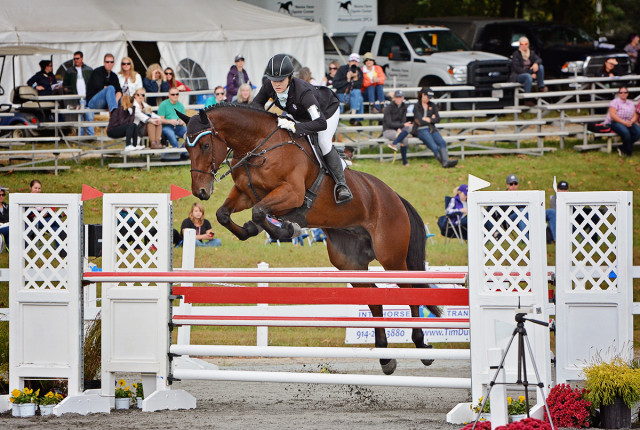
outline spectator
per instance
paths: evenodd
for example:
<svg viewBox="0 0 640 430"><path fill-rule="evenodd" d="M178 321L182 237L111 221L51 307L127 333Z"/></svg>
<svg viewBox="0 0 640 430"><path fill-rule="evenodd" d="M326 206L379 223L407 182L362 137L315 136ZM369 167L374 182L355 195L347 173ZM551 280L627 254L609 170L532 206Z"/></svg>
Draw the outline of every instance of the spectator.
<svg viewBox="0 0 640 430"><path fill-rule="evenodd" d="M126 137L125 151L141 150L145 148L142 145L138 146L138 139L137 126L135 122L135 109L130 96L124 95L121 100L121 105L112 111L109 119L109 123L107 127L107 135L112 138L119 138Z"/></svg>
<svg viewBox="0 0 640 430"><path fill-rule="evenodd" d="M460 229L462 233L462 238L466 240L467 236L467 201L468 187L466 184L462 184L456 189L453 197L445 210L445 213L456 227L460 226Z"/></svg>
<svg viewBox="0 0 640 430"><path fill-rule="evenodd" d="M615 68L618 64L618 62L615 58L611 57L607 58L602 67L598 76L601 77L613 77L617 76L615 69Z"/></svg>
<svg viewBox="0 0 640 430"><path fill-rule="evenodd" d="M245 59L243 55L237 54L234 61L235 63L230 69L227 75L227 83L226 88L227 98L226 100L230 102L237 93L240 86L245 83L251 84L249 77L245 69L243 68L245 63Z"/></svg>
<svg viewBox="0 0 640 430"><path fill-rule="evenodd" d="M252 89L250 85L245 83L240 86L238 90L238 94L234 97L233 102L237 104L250 104L253 99Z"/></svg>
<svg viewBox="0 0 640 430"><path fill-rule="evenodd" d="M609 125L613 131L621 137L622 143L617 149L620 156L625 155L630 157L632 155L633 145L640 137L640 127L637 123L638 117L633 103L628 98L629 92L627 87L623 86L618 90L616 98L609 103L609 109L605 121L605 125Z"/></svg>
<svg viewBox="0 0 640 430"><path fill-rule="evenodd" d="M146 76L143 80L143 85L148 93L169 92L170 89L169 84L159 64L157 63L153 63L147 68ZM162 97L149 97L147 101L151 105L156 107L159 103Z"/></svg>
<svg viewBox="0 0 640 430"><path fill-rule="evenodd" d="M108 108L109 112L113 111L118 105L122 92L117 75L112 72L114 65L114 56L111 54L106 54L103 59L104 65L94 69L87 85L87 95L88 107L91 109L101 109ZM92 114L91 120L94 118Z"/></svg>
<svg viewBox="0 0 640 430"><path fill-rule="evenodd" d="M169 84L169 88L177 88L179 92L188 91L192 91L189 87L185 85L181 82L177 80L173 69L169 67L167 67L164 71L165 76Z"/></svg>
<svg viewBox="0 0 640 430"><path fill-rule="evenodd" d="M185 115L185 108L183 104L178 101L179 92L176 88L169 90L169 98L161 103L158 109L158 114L162 119L162 133L167 139L171 147L175 148L179 148L178 139L183 138L186 132L186 127L183 121L179 119L176 110ZM186 158L183 154L181 158Z"/></svg>
<svg viewBox="0 0 640 430"><path fill-rule="evenodd" d="M518 191L519 183L518 177L514 174L509 174L506 179L507 191ZM520 231L524 231L526 227L526 223L522 220L517 222L517 226ZM509 217L512 221L516 221L519 215L514 211L509 213ZM520 212L524 212L526 207L522 206L516 206L517 210ZM502 207L503 211L506 211L508 207ZM525 213L525 217L528 221L528 213ZM529 235L527 231L526 236L528 239Z"/></svg>
<svg viewBox="0 0 640 430"><path fill-rule="evenodd" d="M336 59L329 64L328 71L323 78L321 84L328 87L333 89L333 81L334 79L339 66L339 63Z"/></svg>
<svg viewBox="0 0 640 430"><path fill-rule="evenodd" d="M152 112L151 106L145 102L146 95L146 91L144 88L140 88L135 91L133 103L135 110L135 117L134 121L138 127L138 136L148 135L150 144L149 145L150 149L162 149L163 147L161 143L162 125L161 118L156 114Z"/></svg>
<svg viewBox="0 0 640 430"><path fill-rule="evenodd" d="M76 51L73 55L73 67L66 70L63 80L63 89L66 94L77 94L82 97L79 101L80 108L83 109L86 105L86 99L87 83L89 82L93 69L85 64L83 61L83 51ZM88 136L94 136L94 127L82 127L80 131L80 135L86 134ZM83 117L85 121L90 121L93 119L93 115L84 112ZM73 107L69 105L68 107Z"/></svg>
<svg viewBox="0 0 640 430"><path fill-rule="evenodd" d="M382 111L384 107L385 98L384 91L385 75L383 69L379 66L375 64L375 60L371 52L367 52L363 57L364 65L362 68L363 78L362 88L371 107L369 112L378 113Z"/></svg>
<svg viewBox="0 0 640 430"><path fill-rule="evenodd" d="M208 98L205 104L205 108L208 108L214 105L222 103L226 100L226 94L224 88L221 86L217 86L214 90L214 96Z"/></svg>
<svg viewBox="0 0 640 430"><path fill-rule="evenodd" d="M407 154L408 136L412 128L412 122L407 120L407 107L404 101L404 94L402 90L396 90L393 98L393 102L385 108L383 118L383 137L392 141L388 146L395 151L397 151L397 144L400 143L401 147L402 162L404 166L408 166Z"/></svg>
<svg viewBox="0 0 640 430"><path fill-rule="evenodd" d="M124 57L121 61L121 69L118 75L119 82L122 90L122 95L132 96L140 88L142 88L143 84L141 75L135 71L132 59L129 57Z"/></svg>
<svg viewBox="0 0 640 430"><path fill-rule="evenodd" d="M196 246L203 247L216 247L221 246L221 240L214 237L214 233L210 221L205 218L205 210L203 205L196 201L192 206L188 217L182 223L180 232L184 237L184 230L188 228L195 229L196 233Z"/></svg>
<svg viewBox="0 0 640 430"><path fill-rule="evenodd" d="M3 242L0 248L0 252L3 252L6 246L8 249L9 239L9 206L6 202L6 197L8 194L8 188L1 186L0 187L0 238Z"/></svg>
<svg viewBox="0 0 640 430"><path fill-rule="evenodd" d="M550 198L550 207L545 212L545 218L549 225L549 228L551 232L553 242L556 242L556 195L552 195ZM564 192L568 191L569 187L568 182L563 180L557 184L557 192Z"/></svg>
<svg viewBox="0 0 640 430"><path fill-rule="evenodd" d="M534 51L530 49L529 40L525 37L519 38L519 49L514 52L512 56L512 61L510 81L521 83L524 87L524 93L530 93L532 87L533 79L537 79L538 91L544 92L548 90L544 83L544 70L541 59ZM533 101L527 101L526 105L533 105Z"/></svg>
<svg viewBox="0 0 640 430"><path fill-rule="evenodd" d="M334 78L333 86L341 103L340 111L342 114L345 105L350 105L352 114L363 114L363 100L362 91L363 77L360 68L360 56L356 53L351 53L348 64L339 67ZM361 126L360 121L352 118L349 123L353 125Z"/></svg>
<svg viewBox="0 0 640 430"><path fill-rule="evenodd" d="M303 80L315 86L318 86L319 84L312 76L311 70L307 67L303 67L299 70L298 74L298 78Z"/></svg>
<svg viewBox="0 0 640 430"><path fill-rule="evenodd" d="M637 70L638 48L640 44L640 36L636 33L631 33L628 39L628 44L624 47L624 51L629 55L631 64L631 70L634 74Z"/></svg>
<svg viewBox="0 0 640 430"><path fill-rule="evenodd" d="M40 71L35 74L27 81L27 85L31 86L37 90L39 95L50 95L54 93L59 94L63 94L60 85L56 85L58 80L52 72L53 67L51 60L43 60L39 62Z"/></svg>
<svg viewBox="0 0 640 430"><path fill-rule="evenodd" d="M419 99L414 106L414 122L412 134L420 139L434 154L443 167L448 168L456 166L459 161L456 159L450 159L449 157L446 143L434 125L440 121L438 109L434 103L430 101L434 94L429 87L423 87L419 93Z"/></svg>

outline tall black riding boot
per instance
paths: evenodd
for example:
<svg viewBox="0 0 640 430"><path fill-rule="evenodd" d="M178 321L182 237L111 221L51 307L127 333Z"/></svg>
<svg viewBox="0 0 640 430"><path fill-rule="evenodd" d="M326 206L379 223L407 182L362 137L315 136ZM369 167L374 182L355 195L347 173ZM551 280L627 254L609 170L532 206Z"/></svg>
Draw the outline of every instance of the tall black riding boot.
<svg viewBox="0 0 640 430"><path fill-rule="evenodd" d="M440 153L441 157L440 161L442 165L444 168L448 168L456 166L458 163L458 159L450 159L448 155L448 151L446 147L442 147L444 148L440 148Z"/></svg>
<svg viewBox="0 0 640 430"><path fill-rule="evenodd" d="M323 156L330 173L336 183L334 190L334 197L337 204L343 204L351 201L353 197L351 192L346 184L344 173L342 166L342 161L334 146L330 152Z"/></svg>

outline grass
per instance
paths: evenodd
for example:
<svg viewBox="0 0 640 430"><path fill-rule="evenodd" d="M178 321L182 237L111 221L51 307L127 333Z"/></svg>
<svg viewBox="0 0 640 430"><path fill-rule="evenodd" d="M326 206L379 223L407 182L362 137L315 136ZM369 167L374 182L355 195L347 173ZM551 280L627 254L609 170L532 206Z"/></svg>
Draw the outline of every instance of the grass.
<svg viewBox="0 0 640 430"><path fill-rule="evenodd" d="M544 190L549 197L552 192L553 176L569 181L571 191L628 190L638 193L640 186L640 164L637 156L630 159L621 159L616 155L597 152L580 153L572 151L571 146L580 142L567 140L568 149L538 157L524 155L468 157L452 169L443 169L432 159L410 159L410 167L403 167L400 162L382 163L372 160L356 160L352 168L378 176L415 206L433 233L437 233L436 219L444 212L444 195L451 195L454 188L467 181L467 175L471 174L491 182L490 190L504 190L506 176L514 172L520 179L520 190ZM100 167L98 160L85 160L80 165L68 161L72 169L57 176L38 173L13 172L0 175L0 185L10 188L10 193L28 192L28 183L36 177L43 183L43 192L79 193L83 183L107 193L169 193L170 183L186 188L190 187L189 167L154 168L150 172L139 170L116 170ZM215 222L215 210L222 204L233 182L228 178L217 185L212 198L204 203L207 218L211 220L216 234L222 241L222 248L198 249L196 253L196 267L255 267L261 261L268 262L271 267L309 266L314 267L330 266L325 246L317 244L297 248L285 242L280 248L276 244L264 245L264 234L242 243ZM344 337L342 329L309 330L297 329L271 329L270 343L280 345L342 345ZM250 344L255 341L254 328L195 328L192 337L192 343L229 343ZM438 233L433 244L427 244L427 260L431 266L467 264L467 246L453 241L446 243ZM84 203L85 224L101 224L101 198ZM196 198L191 196L174 202L174 227L178 229ZM640 225L640 199L635 199L633 209L634 233ZM0 307L8 306L8 285L0 285ZM182 248L174 249L174 267L181 266ZM555 246L548 246L548 264L555 264ZM242 223L250 217L248 213L233 215L236 222ZM8 267L8 254L0 254L0 267ZM640 235L634 234L633 246L640 250ZM640 255L635 254L633 264L640 265ZM636 300L640 286L635 282Z"/></svg>

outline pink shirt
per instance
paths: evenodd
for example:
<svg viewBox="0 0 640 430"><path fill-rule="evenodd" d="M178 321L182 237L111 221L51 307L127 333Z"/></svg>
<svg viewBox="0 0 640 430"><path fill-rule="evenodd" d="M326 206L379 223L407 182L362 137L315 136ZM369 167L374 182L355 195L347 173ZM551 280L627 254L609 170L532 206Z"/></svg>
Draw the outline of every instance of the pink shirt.
<svg viewBox="0 0 640 430"><path fill-rule="evenodd" d="M635 111L635 107L633 103L629 100L624 102L618 97L610 102L609 107L615 109L618 116L623 120L627 121L631 120L633 116ZM605 124L610 124L613 122L610 116L610 112L608 112L605 120Z"/></svg>

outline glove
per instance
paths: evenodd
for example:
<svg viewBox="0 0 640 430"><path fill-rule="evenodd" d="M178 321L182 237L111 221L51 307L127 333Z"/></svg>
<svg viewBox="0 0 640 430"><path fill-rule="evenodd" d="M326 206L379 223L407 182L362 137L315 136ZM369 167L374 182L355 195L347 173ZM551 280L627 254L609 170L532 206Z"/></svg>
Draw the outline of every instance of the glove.
<svg viewBox="0 0 640 430"><path fill-rule="evenodd" d="M279 117L278 120L278 127L292 132L295 133L296 131L295 126L295 122L289 119L283 117Z"/></svg>

